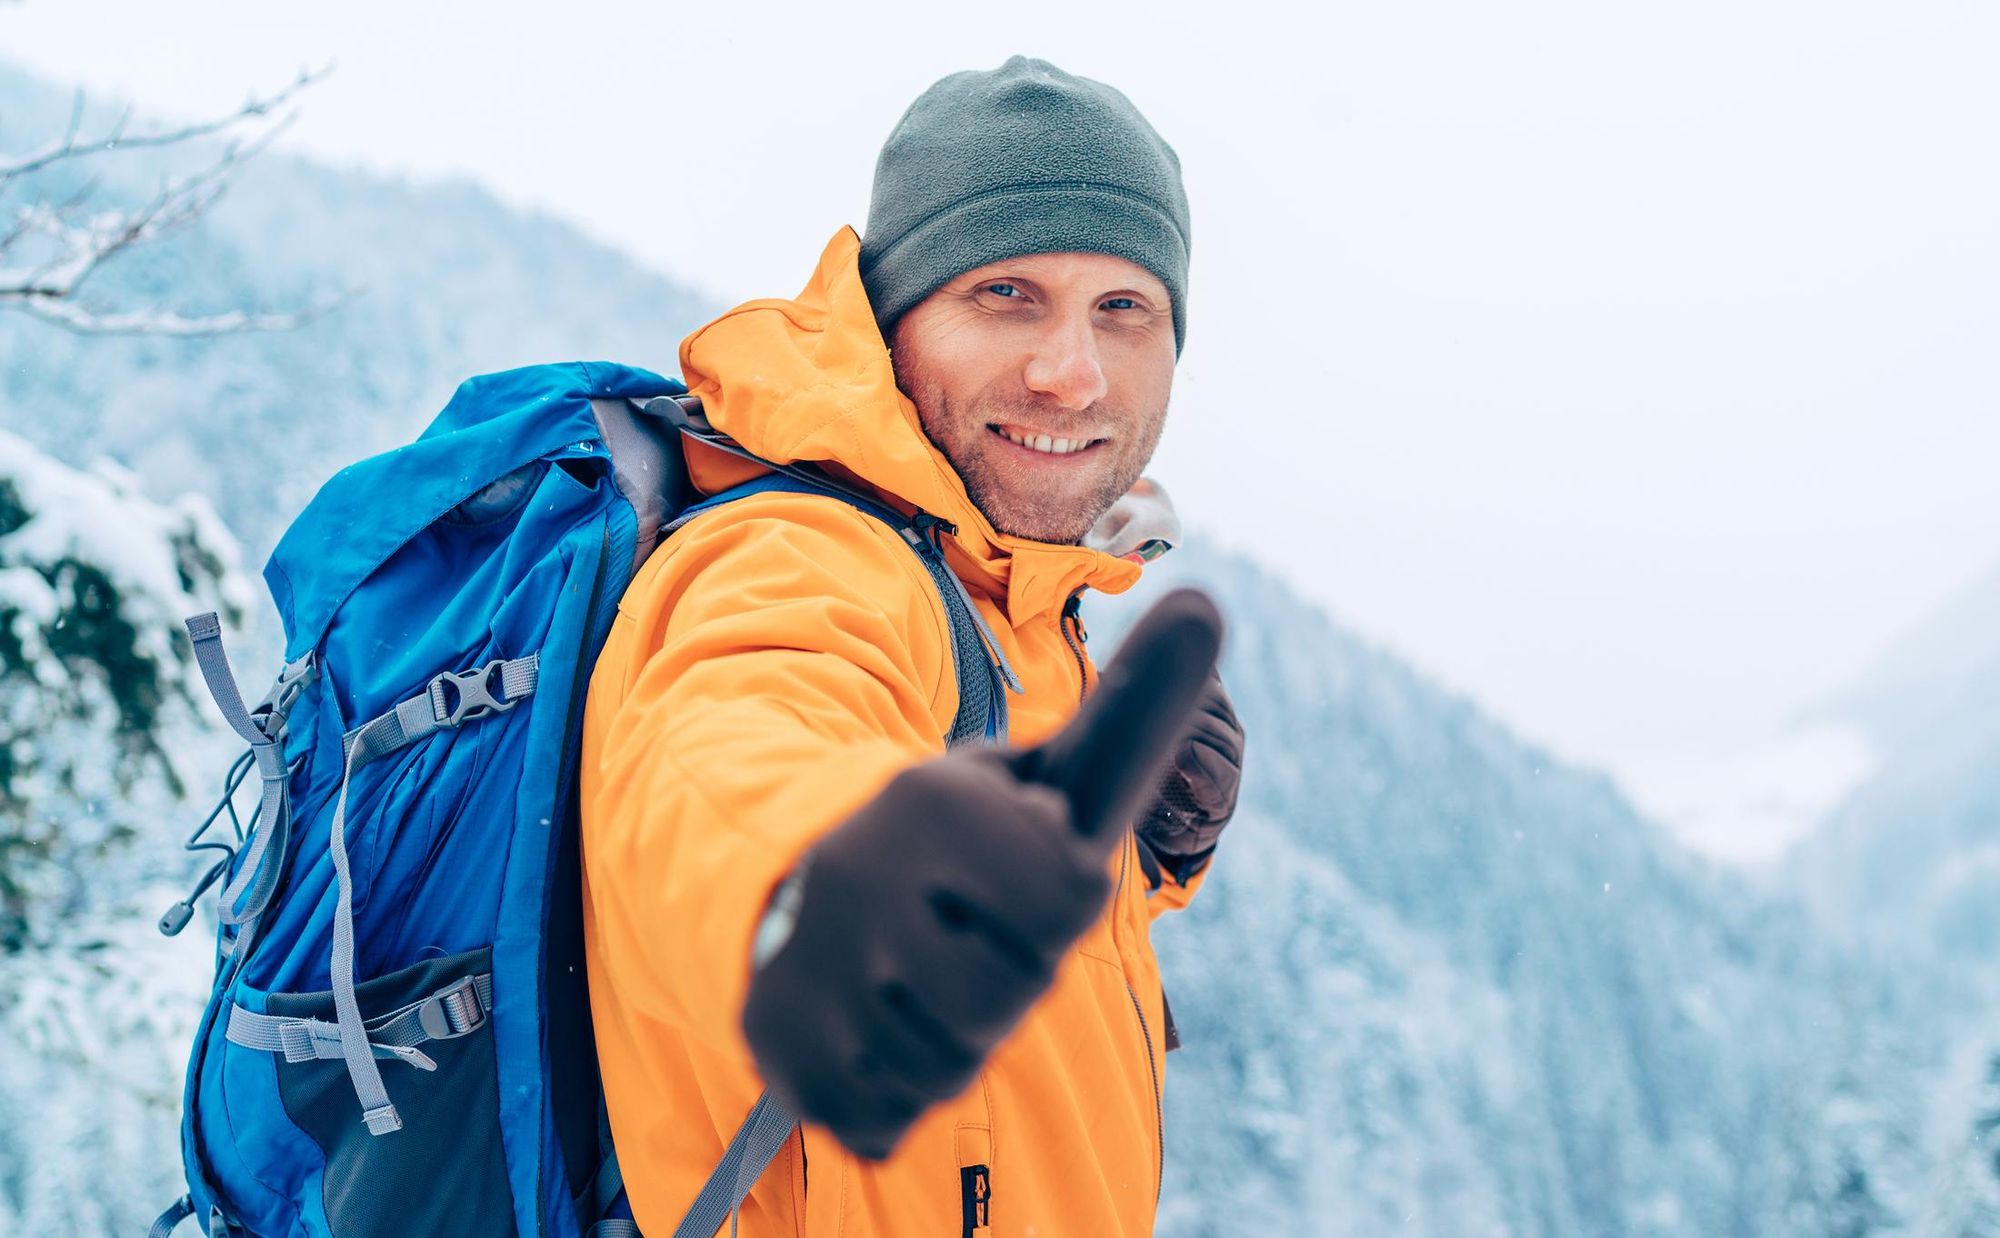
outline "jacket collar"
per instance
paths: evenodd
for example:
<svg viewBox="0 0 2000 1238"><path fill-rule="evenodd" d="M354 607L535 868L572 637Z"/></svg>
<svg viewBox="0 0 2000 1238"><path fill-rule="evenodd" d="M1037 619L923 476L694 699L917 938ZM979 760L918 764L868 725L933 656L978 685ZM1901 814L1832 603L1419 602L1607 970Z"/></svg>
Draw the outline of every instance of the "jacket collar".
<svg viewBox="0 0 2000 1238"><path fill-rule="evenodd" d="M754 454L779 464L806 461L835 464L903 511L919 509L953 523L957 532L945 539L949 558L963 579L1003 602L1010 623L1018 627L1056 612L1073 592L1086 587L1119 594L1140 578L1140 564L1091 547L1039 542L998 532L972 501L955 469L923 432L916 408L897 387L891 362L858 269L859 237L845 226L830 240L809 283L798 298L753 300L728 311L688 336L680 346L681 370L691 392L701 398L708 422ZM690 449L690 469L697 487L711 494L732 484L742 475L722 453Z"/></svg>

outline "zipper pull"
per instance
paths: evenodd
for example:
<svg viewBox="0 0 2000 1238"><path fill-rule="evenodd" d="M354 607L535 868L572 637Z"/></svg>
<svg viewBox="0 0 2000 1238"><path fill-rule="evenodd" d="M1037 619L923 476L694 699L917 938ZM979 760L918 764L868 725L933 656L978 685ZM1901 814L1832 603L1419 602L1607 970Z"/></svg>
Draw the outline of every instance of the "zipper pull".
<svg viewBox="0 0 2000 1238"><path fill-rule="evenodd" d="M1090 682L1086 656L1081 646L1088 641L1080 621L1080 600L1082 589L1078 589L1070 594L1064 603L1058 625L1065 642L1076 661L1079 678L1079 704L1088 697Z"/></svg>
<svg viewBox="0 0 2000 1238"><path fill-rule="evenodd" d="M917 530L940 554L943 550L941 543L942 536L955 534L957 529L954 523L926 512L918 510L912 518L912 524Z"/></svg>
<svg viewBox="0 0 2000 1238"><path fill-rule="evenodd" d="M1088 644L1088 636L1080 617L1082 590L1070 594L1064 605L1063 612L1064 618L1072 622L1078 639L1084 644Z"/></svg>

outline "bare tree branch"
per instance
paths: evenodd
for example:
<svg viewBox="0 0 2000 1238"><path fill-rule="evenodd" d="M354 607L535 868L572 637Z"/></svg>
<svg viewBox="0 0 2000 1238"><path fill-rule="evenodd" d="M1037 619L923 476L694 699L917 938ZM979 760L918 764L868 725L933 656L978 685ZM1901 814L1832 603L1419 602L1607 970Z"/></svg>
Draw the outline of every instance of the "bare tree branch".
<svg viewBox="0 0 2000 1238"><path fill-rule="evenodd" d="M190 336L291 329L330 311L350 299L346 293L291 313L257 313L241 311L195 317L159 308L134 312L88 306L77 299L86 281L116 255L154 240L197 219L217 201L240 166L269 146L298 116L295 110L284 113L260 133L230 137L218 158L192 174L163 176L156 194L137 208L92 209L98 191L95 177L60 202L51 202L38 190L31 201L14 206L12 223L0 223L0 312L11 308L77 332ZM102 137L79 142L85 97L79 90L64 135L38 153L0 164L0 199L13 183L58 164L112 152L187 144L268 117L289 99L330 72L330 67L314 72L302 71L295 81L269 98L255 98L227 116L167 131L126 136L131 110L126 108Z"/></svg>
<svg viewBox="0 0 2000 1238"><path fill-rule="evenodd" d="M293 82L265 100L254 96L233 113L211 120L157 133L128 135L123 132L132 115L129 105L104 136L82 143L75 140L82 113L83 95L79 90L70 126L64 137L38 152L0 164L0 188L16 177L38 171L62 160L83 158L116 150L175 145L241 125L272 112L303 89L326 77L332 66L315 71L302 70Z"/></svg>
<svg viewBox="0 0 2000 1238"><path fill-rule="evenodd" d="M296 118L290 114L248 146L232 140L216 162L192 175L164 179L157 194L137 210L100 212L79 223L71 222L85 203L79 195L58 208L39 203L20 209L15 227L50 239L53 257L29 271L0 269L0 306L13 299L65 299L77 293L85 279L116 254L188 223L214 205L235 169L263 149Z"/></svg>
<svg viewBox="0 0 2000 1238"><path fill-rule="evenodd" d="M68 300L45 300L20 302L17 307L29 314L83 335L155 335L195 337L258 331L293 330L337 309L360 294L360 290L351 290L323 299L303 310L281 313L255 313L236 311L214 315L191 317L160 309L121 313L96 313Z"/></svg>

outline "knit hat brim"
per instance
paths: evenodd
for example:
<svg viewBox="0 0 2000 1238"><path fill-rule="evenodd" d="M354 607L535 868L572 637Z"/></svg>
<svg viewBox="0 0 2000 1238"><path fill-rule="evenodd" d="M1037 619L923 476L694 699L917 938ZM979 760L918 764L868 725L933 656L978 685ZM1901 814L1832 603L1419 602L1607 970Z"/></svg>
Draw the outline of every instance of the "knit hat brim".
<svg viewBox="0 0 2000 1238"><path fill-rule="evenodd" d="M1187 243L1170 215L1146 199L1116 186L1070 182L1017 185L967 198L925 218L918 226L881 249L864 255L863 273L885 340L903 314L956 277L985 264L1029 254L1065 252L1104 253L1130 261L1154 274L1165 285L1170 298L1177 356L1185 333L1183 276L1188 264Z"/></svg>

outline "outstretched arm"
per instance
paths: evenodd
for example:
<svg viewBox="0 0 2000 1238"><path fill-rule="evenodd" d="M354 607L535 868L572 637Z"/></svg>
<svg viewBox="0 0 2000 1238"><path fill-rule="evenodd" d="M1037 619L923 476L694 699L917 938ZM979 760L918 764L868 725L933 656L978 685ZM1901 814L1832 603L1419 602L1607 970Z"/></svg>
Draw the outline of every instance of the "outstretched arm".
<svg viewBox="0 0 2000 1238"><path fill-rule="evenodd" d="M581 790L594 986L610 985L625 1008L676 1026L718 1049L748 1057L738 1022L749 977L753 931L771 893L808 848L903 769L938 753L955 694L941 609L920 564L886 527L832 499L766 494L705 513L661 547L626 593L589 690Z"/></svg>

